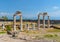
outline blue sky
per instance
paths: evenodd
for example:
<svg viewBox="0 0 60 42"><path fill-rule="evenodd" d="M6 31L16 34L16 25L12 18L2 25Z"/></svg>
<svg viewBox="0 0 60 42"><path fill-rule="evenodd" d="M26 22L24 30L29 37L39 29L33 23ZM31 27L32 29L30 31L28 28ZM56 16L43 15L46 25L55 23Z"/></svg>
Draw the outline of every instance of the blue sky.
<svg viewBox="0 0 60 42"><path fill-rule="evenodd" d="M39 13L44 12L48 12L48 13L50 16L51 21L52 19L56 20L60 20L60 0L0 0L0 16L8 16L9 19L13 19L13 15L17 10L18 12L18 10L22 12L23 18L30 19L37 19L38 12ZM17 18L19 18L18 16ZM41 18L42 20L42 17ZM47 18L47 17L46 16L46 18Z"/></svg>

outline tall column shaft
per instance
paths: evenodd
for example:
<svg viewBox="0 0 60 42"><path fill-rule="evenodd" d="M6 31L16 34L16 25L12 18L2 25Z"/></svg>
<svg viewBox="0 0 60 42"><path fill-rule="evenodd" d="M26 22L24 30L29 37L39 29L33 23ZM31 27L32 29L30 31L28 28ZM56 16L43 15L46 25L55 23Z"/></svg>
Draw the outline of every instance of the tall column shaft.
<svg viewBox="0 0 60 42"><path fill-rule="evenodd" d="M14 27L13 30L16 31L16 18L17 17L13 16L13 21L14 19L13 23Z"/></svg>
<svg viewBox="0 0 60 42"><path fill-rule="evenodd" d="M21 30L23 30L22 23L22 15L20 15L20 21L21 25L20 23Z"/></svg>
<svg viewBox="0 0 60 42"><path fill-rule="evenodd" d="M40 16L38 14L38 30L40 27Z"/></svg>
<svg viewBox="0 0 60 42"><path fill-rule="evenodd" d="M43 16L43 28L45 28L45 16Z"/></svg>
<svg viewBox="0 0 60 42"><path fill-rule="evenodd" d="M48 15L48 28L50 28L50 20Z"/></svg>

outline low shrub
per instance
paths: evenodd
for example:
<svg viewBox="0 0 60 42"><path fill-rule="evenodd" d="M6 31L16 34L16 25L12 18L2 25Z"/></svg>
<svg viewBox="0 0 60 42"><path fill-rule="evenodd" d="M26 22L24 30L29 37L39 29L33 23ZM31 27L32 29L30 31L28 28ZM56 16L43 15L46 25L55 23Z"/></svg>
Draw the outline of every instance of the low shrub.
<svg viewBox="0 0 60 42"><path fill-rule="evenodd" d="M47 32L60 32L60 30L58 29L48 29Z"/></svg>
<svg viewBox="0 0 60 42"><path fill-rule="evenodd" d="M53 35L56 37L58 37L58 35L56 34Z"/></svg>
<svg viewBox="0 0 60 42"><path fill-rule="evenodd" d="M11 34L11 27L8 25L6 26L7 34Z"/></svg>
<svg viewBox="0 0 60 42"><path fill-rule="evenodd" d="M44 36L44 37L48 37L49 38L54 36L51 34L47 34L45 35Z"/></svg>
<svg viewBox="0 0 60 42"><path fill-rule="evenodd" d="M49 38L54 37L58 37L58 35L56 34L47 34L43 36Z"/></svg>
<svg viewBox="0 0 60 42"><path fill-rule="evenodd" d="M3 34L7 32L2 32L4 31L0 32L0 34Z"/></svg>
<svg viewBox="0 0 60 42"><path fill-rule="evenodd" d="M7 31L11 31L11 27L8 25L7 24L6 29Z"/></svg>

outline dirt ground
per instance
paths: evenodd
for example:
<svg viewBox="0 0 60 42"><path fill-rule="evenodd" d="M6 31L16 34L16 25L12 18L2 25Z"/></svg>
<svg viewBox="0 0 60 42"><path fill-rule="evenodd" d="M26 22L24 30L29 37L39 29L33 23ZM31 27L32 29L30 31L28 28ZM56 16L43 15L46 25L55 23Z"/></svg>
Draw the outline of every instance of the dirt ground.
<svg viewBox="0 0 60 42"><path fill-rule="evenodd" d="M5 34L1 34L0 37L0 42L25 42L25 40L15 39L10 37L10 35Z"/></svg>
<svg viewBox="0 0 60 42"><path fill-rule="evenodd" d="M54 30L54 29L51 29L51 30L49 29L48 32L46 32L47 30L45 31L45 29L42 29L38 31L24 31L24 32L20 32L16 38L15 37L12 37L12 35L8 35L8 34L0 34L0 42L57 42L56 39L60 39L60 36L59 37L60 33L59 30ZM44 36L45 34L57 34L58 36L51 38L48 37L49 39L46 39L46 38L41 38L41 36ZM32 39L36 37L36 38L39 38L39 39ZM55 38L57 38L55 39ZM53 30L54 30L54 31ZM55 32L54 32L55 31Z"/></svg>

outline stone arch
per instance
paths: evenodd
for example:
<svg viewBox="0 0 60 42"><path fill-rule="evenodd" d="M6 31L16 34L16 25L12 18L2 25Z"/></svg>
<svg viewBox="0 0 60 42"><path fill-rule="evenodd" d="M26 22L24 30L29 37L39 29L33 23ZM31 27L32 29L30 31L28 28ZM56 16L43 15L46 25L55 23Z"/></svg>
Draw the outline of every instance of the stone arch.
<svg viewBox="0 0 60 42"><path fill-rule="evenodd" d="M21 31L22 29L22 15L20 11L16 11L16 12L13 16L13 21L14 19L13 23L14 27L13 28L14 31L16 31L16 17L17 15L20 16L20 21Z"/></svg>
<svg viewBox="0 0 60 42"><path fill-rule="evenodd" d="M42 14L43 18L43 28L45 28L45 16L49 17L48 18L48 28L50 28L50 26L49 15L48 16L47 12L43 12L45 13L39 13L38 16L38 30L40 27L40 17Z"/></svg>

